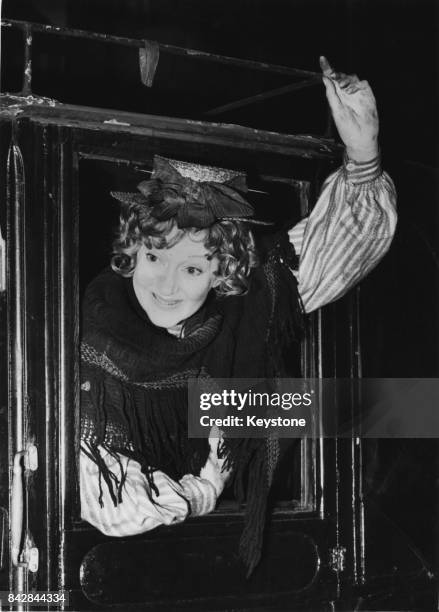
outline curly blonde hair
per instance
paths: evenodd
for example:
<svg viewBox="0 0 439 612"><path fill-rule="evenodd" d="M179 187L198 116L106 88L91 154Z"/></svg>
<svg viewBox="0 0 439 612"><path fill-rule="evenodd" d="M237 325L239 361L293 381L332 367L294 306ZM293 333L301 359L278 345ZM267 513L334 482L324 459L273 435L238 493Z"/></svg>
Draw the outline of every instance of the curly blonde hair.
<svg viewBox="0 0 439 612"><path fill-rule="evenodd" d="M193 237L200 235L206 249L219 260L219 265L216 274L220 281L214 289L219 296L242 295L248 291L250 271L259 264L253 235L246 223L236 220L220 220L206 229L186 228L179 228L174 217L166 221L159 221L151 215L151 206L144 203L133 202L124 205L120 216L119 225L113 245L111 264L112 270L125 277L132 276L136 265L138 249L143 245L149 248L170 248L176 244L186 235ZM170 239L167 238L175 228L179 230Z"/></svg>

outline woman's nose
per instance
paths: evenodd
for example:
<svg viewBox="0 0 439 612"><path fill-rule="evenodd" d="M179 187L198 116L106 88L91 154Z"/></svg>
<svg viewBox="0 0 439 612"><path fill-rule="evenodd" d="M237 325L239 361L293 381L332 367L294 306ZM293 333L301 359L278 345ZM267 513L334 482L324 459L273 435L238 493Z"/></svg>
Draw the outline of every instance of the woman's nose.
<svg viewBox="0 0 439 612"><path fill-rule="evenodd" d="M174 295L177 289L177 274L175 269L166 268L157 280L157 288L161 296L166 297Z"/></svg>

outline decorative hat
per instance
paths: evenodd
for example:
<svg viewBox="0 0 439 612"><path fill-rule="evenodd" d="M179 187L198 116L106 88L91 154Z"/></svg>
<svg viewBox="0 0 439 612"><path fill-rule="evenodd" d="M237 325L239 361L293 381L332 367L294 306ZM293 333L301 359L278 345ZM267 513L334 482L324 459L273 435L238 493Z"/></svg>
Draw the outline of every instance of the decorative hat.
<svg viewBox="0 0 439 612"><path fill-rule="evenodd" d="M161 222L175 217L179 228L194 227L199 229L206 228L219 220L233 220L265 225L272 224L253 219L255 212L253 207L243 196L248 190L245 173L217 167L200 165L154 155L151 180L143 181L137 186L138 192L110 192L113 197L126 204L144 204L152 207L151 215Z"/></svg>

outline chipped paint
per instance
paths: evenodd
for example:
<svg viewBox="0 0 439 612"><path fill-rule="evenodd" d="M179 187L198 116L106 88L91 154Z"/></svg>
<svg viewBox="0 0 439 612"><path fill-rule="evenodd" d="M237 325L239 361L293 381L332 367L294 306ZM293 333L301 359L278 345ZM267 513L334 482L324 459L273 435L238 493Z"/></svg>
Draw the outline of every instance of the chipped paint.
<svg viewBox="0 0 439 612"><path fill-rule="evenodd" d="M20 108L18 105L14 105L3 109L0 109L0 116L14 116L14 117L24 112L24 109Z"/></svg>
<svg viewBox="0 0 439 612"><path fill-rule="evenodd" d="M0 96L0 100L4 100L12 102L0 110L3 112L15 111L17 108L17 112L21 112L24 110L22 107L39 105L44 106L55 107L62 106L62 103L52 99L46 97L30 95L26 96L20 96L9 94L3 94Z"/></svg>
<svg viewBox="0 0 439 612"><path fill-rule="evenodd" d="M58 106L62 104L55 100L46 97L29 95L21 98L22 101L27 105L46 105L52 107Z"/></svg>
<svg viewBox="0 0 439 612"><path fill-rule="evenodd" d="M29 35L26 39L26 43L29 47L32 43L32 35Z"/></svg>
<svg viewBox="0 0 439 612"><path fill-rule="evenodd" d="M109 124L114 125L125 126L129 127L131 124L125 122L121 122L116 119L113 118L113 119L103 121L104 124Z"/></svg>

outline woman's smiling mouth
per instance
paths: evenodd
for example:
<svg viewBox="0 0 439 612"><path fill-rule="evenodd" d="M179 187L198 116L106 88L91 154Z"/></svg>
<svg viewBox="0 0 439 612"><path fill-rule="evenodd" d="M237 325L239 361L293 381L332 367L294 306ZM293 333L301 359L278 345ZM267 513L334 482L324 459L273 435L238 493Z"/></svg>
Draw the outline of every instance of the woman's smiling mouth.
<svg viewBox="0 0 439 612"><path fill-rule="evenodd" d="M182 300L172 300L166 299L154 293L152 293L152 295L155 301L161 306L167 308L171 308L175 307L180 304Z"/></svg>

